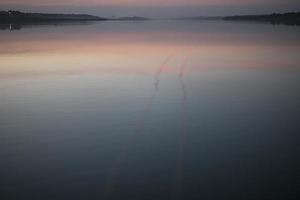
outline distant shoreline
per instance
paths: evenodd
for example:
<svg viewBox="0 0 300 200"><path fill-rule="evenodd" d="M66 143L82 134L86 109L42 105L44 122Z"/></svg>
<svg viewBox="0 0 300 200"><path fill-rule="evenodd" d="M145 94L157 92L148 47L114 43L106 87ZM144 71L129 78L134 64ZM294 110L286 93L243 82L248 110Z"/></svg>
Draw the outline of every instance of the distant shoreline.
<svg viewBox="0 0 300 200"><path fill-rule="evenodd" d="M93 21L108 20L105 18L103 18L95 16L90 15L78 14L56 14L36 13L26 13L18 11L0 11L0 22L12 23L41 22L65 21Z"/></svg>
<svg viewBox="0 0 300 200"><path fill-rule="evenodd" d="M59 14L37 13L28 13L17 11L0 11L0 24L18 24L51 23L76 22L85 21L140 21L153 20L148 18L136 16L130 17L108 18L100 17L91 15L81 14ZM275 24L293 25L300 26L300 12L290 12L288 13L278 13L259 15L243 15L221 16L206 17L204 16L188 17L178 18L174 18L171 20L217 20L236 21L261 22Z"/></svg>
<svg viewBox="0 0 300 200"><path fill-rule="evenodd" d="M300 12L291 12L289 13L281 13L283 14L276 13L265 15L240 15L223 17L223 20L236 21L246 21L263 22L267 22L273 24L280 24L291 25L295 25L299 26L300 24Z"/></svg>
<svg viewBox="0 0 300 200"><path fill-rule="evenodd" d="M37 13L28 13L17 11L0 11L0 23L27 23L48 22L54 22L75 21L105 21L109 20L114 21L136 21L151 20L148 18L141 17L135 16L131 17L109 18L100 17L91 15L81 14L59 14Z"/></svg>
<svg viewBox="0 0 300 200"><path fill-rule="evenodd" d="M223 16L215 16L211 17L199 16L193 17L175 18L175 20L217 20L236 21L261 22L270 23L275 25L278 24L291 25L295 25L299 26L300 24L300 12L291 12L287 13L278 13L259 15L243 15Z"/></svg>

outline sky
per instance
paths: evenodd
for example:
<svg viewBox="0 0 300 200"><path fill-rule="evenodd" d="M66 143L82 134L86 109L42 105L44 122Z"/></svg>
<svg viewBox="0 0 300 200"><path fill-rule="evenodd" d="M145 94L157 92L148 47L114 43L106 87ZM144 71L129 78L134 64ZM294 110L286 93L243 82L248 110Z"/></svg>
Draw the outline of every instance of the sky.
<svg viewBox="0 0 300 200"><path fill-rule="evenodd" d="M296 11L300 11L300 0L50 0L0 0L0 10L6 10L10 9L31 12L52 12L57 13L61 12L68 13L81 13L92 14L106 17L115 16L119 17L124 16L131 16L135 15L149 17L174 17L197 16L215 16L241 14L254 14L278 12Z"/></svg>

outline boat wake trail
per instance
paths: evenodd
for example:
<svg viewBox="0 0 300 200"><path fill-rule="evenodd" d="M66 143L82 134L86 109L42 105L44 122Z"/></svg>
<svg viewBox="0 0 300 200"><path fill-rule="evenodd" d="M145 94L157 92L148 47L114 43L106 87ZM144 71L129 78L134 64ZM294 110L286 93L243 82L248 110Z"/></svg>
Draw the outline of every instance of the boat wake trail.
<svg viewBox="0 0 300 200"><path fill-rule="evenodd" d="M166 58L160 66L157 71L154 79L155 82L154 83L156 91L158 91L159 87L160 78L161 74L165 68L167 63L172 59L173 55L172 52L170 55L166 57Z"/></svg>
<svg viewBox="0 0 300 200"><path fill-rule="evenodd" d="M161 74L166 66L167 63L172 59L173 55L172 52L171 54L167 56L164 60L159 66L154 76L154 91L153 93L148 100L148 102L143 113L143 117L141 119L138 123L136 131L132 133L129 137L127 142L122 146L121 151L117 158L115 160L113 164L109 173L106 185L105 192L105 199L109 199L110 196L114 193L115 187L118 182L120 176L120 172L122 167L122 164L128 159L130 148L131 147L137 142L139 137L144 133L145 129L145 124L147 117L149 114L151 110L153 104L158 92Z"/></svg>
<svg viewBox="0 0 300 200"><path fill-rule="evenodd" d="M184 155L185 137L187 130L187 100L187 94L183 78L184 78L185 73L187 65L188 58L185 58L179 69L179 79L181 87L182 94L180 120L180 130L178 136L178 148L176 164L176 177L174 187L174 191L173 196L174 194L174 199L180 200L182 196L184 173L183 175L184 161Z"/></svg>

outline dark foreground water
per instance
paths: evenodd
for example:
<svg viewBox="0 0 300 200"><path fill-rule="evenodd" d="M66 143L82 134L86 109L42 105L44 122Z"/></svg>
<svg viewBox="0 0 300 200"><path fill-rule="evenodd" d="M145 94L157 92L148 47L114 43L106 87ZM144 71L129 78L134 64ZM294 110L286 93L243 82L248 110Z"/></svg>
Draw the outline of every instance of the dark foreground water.
<svg viewBox="0 0 300 200"><path fill-rule="evenodd" d="M144 22L110 22L29 26L22 26L3 27L0 31L0 194L2 200L95 200L118 199L122 200L209 199L297 199L299 186L300 83L300 28L291 26L274 26L266 24L219 22L148 21Z"/></svg>

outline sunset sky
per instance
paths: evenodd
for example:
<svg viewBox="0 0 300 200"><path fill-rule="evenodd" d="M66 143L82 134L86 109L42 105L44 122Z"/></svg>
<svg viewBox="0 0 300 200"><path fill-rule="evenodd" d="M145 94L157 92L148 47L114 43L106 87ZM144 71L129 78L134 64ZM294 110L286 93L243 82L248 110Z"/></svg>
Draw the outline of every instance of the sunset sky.
<svg viewBox="0 0 300 200"><path fill-rule="evenodd" d="M101 16L116 16L139 15L153 17L175 17L182 16L219 15L242 14L273 12L277 12L296 11L300 9L300 0L217 0L141 0L54 0L50 1L44 0L1 0L0 5L0 10L17 9L24 11L56 12L81 13L95 14Z"/></svg>

